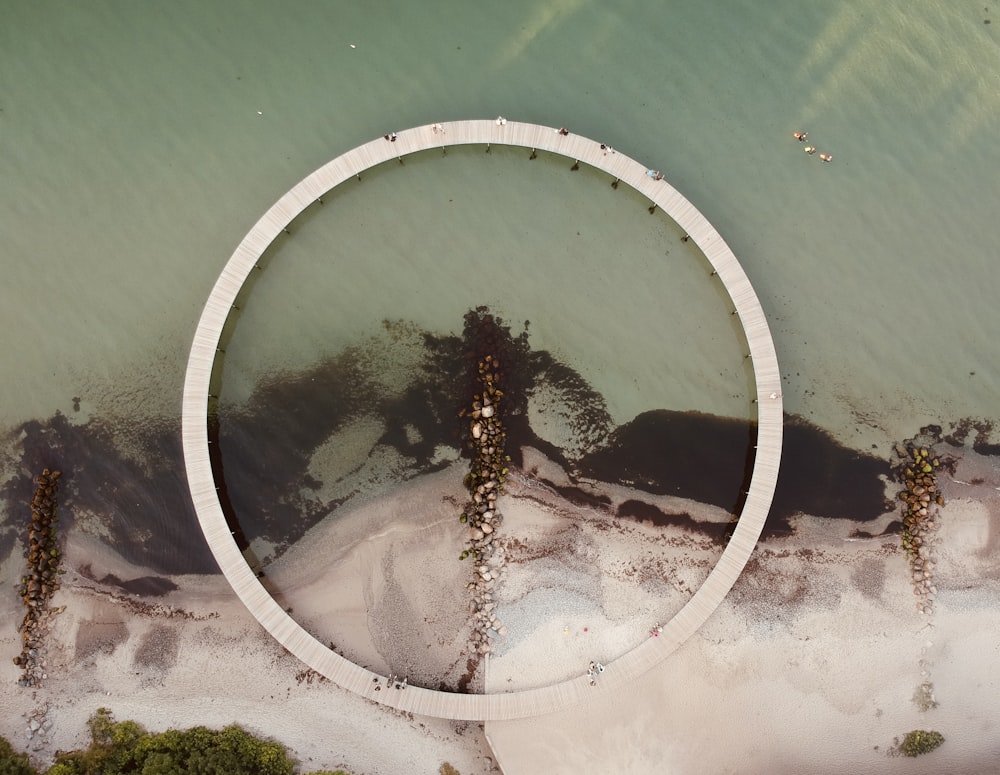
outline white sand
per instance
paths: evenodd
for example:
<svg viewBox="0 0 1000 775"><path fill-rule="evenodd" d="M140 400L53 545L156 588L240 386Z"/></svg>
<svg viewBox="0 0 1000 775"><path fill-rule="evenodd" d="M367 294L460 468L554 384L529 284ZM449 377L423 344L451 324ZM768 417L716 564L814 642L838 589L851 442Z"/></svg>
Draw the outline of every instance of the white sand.
<svg viewBox="0 0 1000 775"><path fill-rule="evenodd" d="M1000 712L1000 647L1000 492L1000 477L992 462L967 452L953 480L941 479L946 498L936 550L938 599L932 616L917 615L908 567L895 538L853 539L854 523L800 517L795 537L760 545L733 592L697 635L655 670L620 691L604 692L597 683L593 701L544 718L487 723L487 734L505 772L577 773L582 771L704 773L868 773L979 773L995 770ZM914 760L892 754L895 739L913 729L938 729L947 742L933 753ZM922 712L913 700L915 689L925 681L932 683L939 706ZM511 652L506 671L517 676L532 669L532 654Z"/></svg>
<svg viewBox="0 0 1000 775"><path fill-rule="evenodd" d="M109 707L118 719L135 719L152 731L200 724L215 727L237 722L253 732L280 740L303 762L302 770L341 767L355 773L437 772L441 763L448 760L464 774L493 772L480 724L411 717L374 705L312 675L258 626L220 575L175 577L180 589L161 598L134 599L119 589L95 584L70 572L54 602L67 608L55 618L55 629L49 640L48 681L37 691L17 688L18 669L6 658L0 667L0 730L18 749L30 751L37 762L47 764L56 750L70 750L87 744L86 720L99 706ZM110 572L126 580L148 574L144 569L130 566L100 544L73 534L66 553L69 567L87 562L98 579ZM35 750L27 737L27 714L47 704L54 726L46 743ZM0 649L11 656L19 650L19 637L13 625L3 629ZM3 616L9 620L22 615L7 596Z"/></svg>
<svg viewBox="0 0 1000 775"><path fill-rule="evenodd" d="M441 680L454 687L467 670L462 650L468 638L466 585L472 566L457 559L464 548L465 530L458 521L464 494L461 481L467 467L457 464L402 487L386 496L348 509L314 528L267 570L265 582L282 592L277 598L292 609L297 620L323 642L334 643L340 654L377 672L408 677L411 683L437 688Z"/></svg>
<svg viewBox="0 0 1000 775"><path fill-rule="evenodd" d="M616 505L634 493L601 487L612 498L611 506L590 508L571 505L552 490L515 476L509 483L502 530L508 550L509 571L497 594L499 615L510 631L489 663L488 690L494 692L542 686L584 674L591 660L608 663L641 643L656 622L665 622L689 600L723 550L702 536L677 528L659 528L632 520L612 518ZM690 513L706 521L728 522L730 516L718 509L676 499L645 496L647 501L678 512ZM552 471L542 468L546 479L562 484Z"/></svg>
<svg viewBox="0 0 1000 775"><path fill-rule="evenodd" d="M407 717L355 697L317 678L272 641L246 612L221 577L178 577L178 591L141 601L73 573L86 562L95 579L111 573L125 580L147 575L90 538L70 535L67 576L54 604L66 606L49 641L48 680L40 691L17 689L17 670L7 659L0 668L1 733L28 750L24 714L46 704L55 727L33 755L45 763L55 750L85 745L85 719L102 704L153 729L237 723L285 742L309 769L340 766L358 773L434 772L447 759L464 774L491 771L495 757L508 773L561 772L983 772L995 762L1000 700L1000 536L1000 477L991 461L968 454L953 478L941 477L947 500L936 554L938 599L932 617L917 615L906 563L895 538L854 539L855 524L801 516L795 536L760 546L730 596L702 630L658 668L620 692L594 688L593 701L547 717L487 724L491 752L479 725ZM608 663L647 637L654 621L664 621L690 597L722 549L687 531L608 519L601 509L577 508L532 479L513 477L503 504L503 533L510 561L498 595L498 612L510 632L490 662L486 679L490 692L527 688L582 674L591 658ZM300 621L348 656L377 670L409 675L414 683L456 682L465 671L465 566L456 560L464 539L456 520L462 496L460 464L321 523L267 571ZM915 728L938 729L948 740L938 751L916 761L888 755L895 737ZM729 516L716 509L674 499L644 499L701 520L726 522ZM921 682L932 681L939 707L921 713L912 697ZM528 456L541 477L560 483L560 472L537 455ZM17 652L17 635L10 626L0 640L8 654ZM604 488L615 506L635 493ZM19 620L22 612L9 601L2 615ZM889 513L869 529L880 530L894 517Z"/></svg>

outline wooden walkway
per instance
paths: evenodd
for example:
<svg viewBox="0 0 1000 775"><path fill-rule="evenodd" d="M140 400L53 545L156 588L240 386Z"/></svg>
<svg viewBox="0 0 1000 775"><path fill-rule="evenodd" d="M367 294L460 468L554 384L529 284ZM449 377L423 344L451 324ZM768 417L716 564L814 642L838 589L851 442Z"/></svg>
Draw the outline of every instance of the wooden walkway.
<svg viewBox="0 0 1000 775"><path fill-rule="evenodd" d="M469 695L439 692L411 686L404 691L374 691L376 675L336 654L303 629L270 596L247 564L230 531L219 501L209 456L207 412L211 379L220 338L235 299L264 251L292 220L332 188L370 168L418 151L465 144L518 146L558 154L603 171L638 191L675 221L701 249L726 288L745 331L754 371L758 403L758 445L748 497L733 535L715 568L689 602L666 624L660 637L648 639L606 667L601 689L620 687L650 670L669 655L707 620L734 584L754 548L768 514L778 474L782 442L782 406L779 368L769 329L756 294L732 250L701 213L664 179L655 179L643 165L621 153L603 150L599 142L549 127L512 121L469 120L429 125L398 132L394 143L381 137L341 155L305 178L275 203L247 234L223 269L202 312L189 357L184 388L182 415L183 450L190 492L203 532L223 573L250 612L275 639L310 667L351 692L398 709L427 716L471 720L511 719L548 713L595 696L586 676L537 689L508 693Z"/></svg>

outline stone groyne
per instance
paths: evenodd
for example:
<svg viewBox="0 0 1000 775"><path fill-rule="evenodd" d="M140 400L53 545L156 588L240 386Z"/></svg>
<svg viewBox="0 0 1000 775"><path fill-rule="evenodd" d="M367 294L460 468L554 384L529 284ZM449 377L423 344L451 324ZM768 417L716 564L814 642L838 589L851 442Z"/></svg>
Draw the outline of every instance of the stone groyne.
<svg viewBox="0 0 1000 775"><path fill-rule="evenodd" d="M22 678L18 681L21 687L37 687L46 676L45 639L50 614L59 611L49 608L49 603L59 584L61 554L57 542L56 494L61 471L45 468L35 480L36 488L31 504L31 519L28 525L27 573L22 577L19 591L27 611L20 627L22 642L21 653L14 658L14 663L22 668Z"/></svg>
<svg viewBox="0 0 1000 775"><path fill-rule="evenodd" d="M896 451L897 456L895 470L903 488L898 495L902 502L903 522L900 535L902 547L908 559L917 602L917 609L926 616L932 613L937 591L934 581L935 558L934 547L940 514L938 509L945 503L938 487L937 474L942 461L928 449L927 439L918 438L910 441Z"/></svg>
<svg viewBox="0 0 1000 775"><path fill-rule="evenodd" d="M464 482L470 496L459 519L468 529L468 548L461 553L461 560L472 559L472 578L466 585L471 594L469 606L472 629L469 649L480 656L492 653L495 639L506 634L506 629L497 615L493 592L502 575L505 562L504 551L498 540L498 529L504 521L498 503L508 471L509 457L506 453L506 433L503 422L504 392L501 388L512 347L509 334L498 320L481 308L466 315L466 340L470 345L468 356L471 370L471 402L459 412L467 424L467 445L471 453L470 468Z"/></svg>

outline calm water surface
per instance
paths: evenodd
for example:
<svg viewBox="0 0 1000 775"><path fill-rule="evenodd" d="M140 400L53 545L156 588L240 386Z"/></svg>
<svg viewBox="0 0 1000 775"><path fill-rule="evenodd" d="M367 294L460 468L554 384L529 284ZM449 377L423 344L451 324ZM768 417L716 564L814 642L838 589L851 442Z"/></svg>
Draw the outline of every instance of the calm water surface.
<svg viewBox="0 0 1000 775"><path fill-rule="evenodd" d="M707 215L738 254L769 316L786 384L785 406L859 449L884 450L925 423L996 415L994 396L1000 360L997 248L1000 152L1000 29L980 3L952 2L650 4L564 1L483 7L458 2L353 4L175 3L18 4L7 11L0 35L0 229L5 330L0 357L9 388L0 399L0 420L6 428L62 412L73 426L99 421L111 446L146 463L110 466L91 481L142 490L131 478L176 457L173 438L188 347L203 302L226 259L258 216L289 187L325 161L376 135L425 122L498 115L573 129L656 167ZM458 332L463 309L485 302L512 321L532 320L532 341L577 369L605 398L618 423L652 407L752 417L743 343L701 258L669 221L595 173L513 152L418 157L346 185L275 248L236 329L226 364L223 401L236 409L263 383L308 367L370 337L388 317L441 333ZM185 500L182 485L176 500L105 498L117 523L171 524ZM790 137L797 128L835 161L827 166ZM11 472L20 454L16 435L7 446Z"/></svg>

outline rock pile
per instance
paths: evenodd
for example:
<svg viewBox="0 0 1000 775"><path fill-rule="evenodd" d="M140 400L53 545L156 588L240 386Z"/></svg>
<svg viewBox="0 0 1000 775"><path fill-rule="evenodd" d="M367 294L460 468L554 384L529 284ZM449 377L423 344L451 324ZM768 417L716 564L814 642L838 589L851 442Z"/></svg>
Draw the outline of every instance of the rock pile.
<svg viewBox="0 0 1000 775"><path fill-rule="evenodd" d="M464 480L470 496L459 521L469 527L468 548L462 552L460 559L472 558L474 562L473 578L466 587L471 591L470 616L472 631L470 646L474 652L484 656L492 651L494 638L507 632L496 614L493 590L501 576L504 563L503 551L496 541L497 531L503 520L497 501L508 472L509 457L505 455L506 436L500 412L503 393L498 386L501 377L499 360L488 354L478 364L479 392L474 394L470 409L462 410L468 418L468 429L472 447L470 470Z"/></svg>
<svg viewBox="0 0 1000 775"><path fill-rule="evenodd" d="M14 663L22 668L22 678L18 681L21 687L37 687L43 679L47 678L44 639L48 626L49 615L54 611L48 607L52 596L59 586L58 578L61 555L57 545L56 516L56 494L61 471L45 468L35 480L37 487L31 503L32 514L28 529L27 572L22 578L19 592L27 610L21 625L22 649L20 654L13 659Z"/></svg>
<svg viewBox="0 0 1000 775"><path fill-rule="evenodd" d="M36 708L24 717L27 722L27 739L28 745L32 750L37 752L48 746L53 723L48 714L49 709L47 705Z"/></svg>
<svg viewBox="0 0 1000 775"><path fill-rule="evenodd" d="M939 459L931 454L926 447L909 446L906 450L905 461L897 468L904 488L898 494L903 503L903 526L901 532L902 546L908 557L919 612L930 615L933 611L933 605L937 592L933 579L935 564L933 545L939 517L939 508L944 502L937 483L937 470L940 465Z"/></svg>

